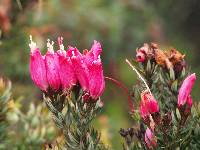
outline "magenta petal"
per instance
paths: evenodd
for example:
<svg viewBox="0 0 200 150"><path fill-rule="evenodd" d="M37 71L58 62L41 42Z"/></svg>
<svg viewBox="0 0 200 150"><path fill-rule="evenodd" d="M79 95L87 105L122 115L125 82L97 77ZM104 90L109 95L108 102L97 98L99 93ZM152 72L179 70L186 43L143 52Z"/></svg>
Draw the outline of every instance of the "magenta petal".
<svg viewBox="0 0 200 150"><path fill-rule="evenodd" d="M90 96L94 99L96 99L101 96L104 90L105 86L104 76L103 73L103 69L100 58L100 55L102 51L101 44L99 42L95 41L94 42L90 51L86 53L87 54L83 56L84 61L88 69L89 73L89 88Z"/></svg>
<svg viewBox="0 0 200 150"><path fill-rule="evenodd" d="M189 75L183 82L179 90L178 99L178 104L179 108L180 106L185 104L187 100L187 99L190 94L192 90L192 88L196 80L196 76L194 72L193 74Z"/></svg>
<svg viewBox="0 0 200 150"><path fill-rule="evenodd" d="M159 112L159 107L157 102L154 98L149 100L148 107L149 113L153 114L154 113Z"/></svg>
<svg viewBox="0 0 200 150"><path fill-rule="evenodd" d="M91 65L88 66L89 72L89 88L90 94L93 99L98 99L96 98L100 97L103 92L105 87L105 83L103 74L103 70L102 65L99 59L98 61L94 61Z"/></svg>
<svg viewBox="0 0 200 150"><path fill-rule="evenodd" d="M98 59L99 56L102 52L102 48L100 43L95 40L94 41L94 42L90 51L91 54L92 52L95 60Z"/></svg>
<svg viewBox="0 0 200 150"><path fill-rule="evenodd" d="M45 61L38 48L35 48L37 49L31 51L30 60L30 71L31 77L33 81L41 90L46 91L47 91L48 85L46 74L46 70Z"/></svg>
<svg viewBox="0 0 200 150"><path fill-rule="evenodd" d="M69 47L66 53L66 55L69 57L79 57L77 56L81 57L82 55L76 47L75 48L70 46Z"/></svg>
<svg viewBox="0 0 200 150"><path fill-rule="evenodd" d="M189 95L187 99L187 103L189 107L190 108L191 108L193 103L191 95Z"/></svg>
<svg viewBox="0 0 200 150"><path fill-rule="evenodd" d="M54 51L49 51L48 49L46 56L45 57L45 61L47 72L47 79L49 84L52 89L57 90L59 89L61 84L59 74L59 62L57 53L52 52Z"/></svg>
<svg viewBox="0 0 200 150"><path fill-rule="evenodd" d="M142 118L144 118L148 115L159 112L159 107L158 103L154 97L149 92L145 91L142 93L141 94L141 100L140 107L139 111Z"/></svg>
<svg viewBox="0 0 200 150"><path fill-rule="evenodd" d="M148 110L145 105L146 104L144 104L141 102L139 109L140 116L144 119L151 114L149 112Z"/></svg>
<svg viewBox="0 0 200 150"><path fill-rule="evenodd" d="M59 51L58 50L59 61L60 69L59 73L62 86L62 89L65 90L70 88L74 85L76 84L77 80L74 73L74 69L73 69L71 61L69 57L65 57L65 52L66 51L62 52L63 50Z"/></svg>
<svg viewBox="0 0 200 150"><path fill-rule="evenodd" d="M84 91L88 91L89 85L89 81L88 77L89 77L88 69L85 62L84 61L83 55L78 51L78 49L71 47L70 46L67 52L67 56L69 56L71 60L73 68L74 68L75 75L79 82L81 86Z"/></svg>
<svg viewBox="0 0 200 150"><path fill-rule="evenodd" d="M99 59L100 57L100 53L101 55L102 49L100 43L96 41L95 40L90 51L88 52L84 51L84 62L85 60L86 64L90 64L94 61Z"/></svg>
<svg viewBox="0 0 200 150"><path fill-rule="evenodd" d="M89 76L88 69L85 64L84 64L80 58L73 58L71 59L75 69L75 74L83 90L88 91L89 83Z"/></svg>

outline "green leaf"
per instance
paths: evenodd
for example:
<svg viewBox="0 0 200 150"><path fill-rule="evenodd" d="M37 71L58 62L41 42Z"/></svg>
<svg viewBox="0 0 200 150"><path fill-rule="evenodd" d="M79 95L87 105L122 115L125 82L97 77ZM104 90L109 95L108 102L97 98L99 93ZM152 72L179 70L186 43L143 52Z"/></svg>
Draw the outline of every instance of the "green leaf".
<svg viewBox="0 0 200 150"><path fill-rule="evenodd" d="M175 73L173 69L171 67L169 70L170 76L170 78L173 82L175 79Z"/></svg>
<svg viewBox="0 0 200 150"><path fill-rule="evenodd" d="M173 82L171 86L172 91L177 92L178 90L178 81L176 80L174 81Z"/></svg>
<svg viewBox="0 0 200 150"><path fill-rule="evenodd" d="M150 60L148 60L146 68L147 73L150 74L151 74L151 68L152 70L151 65L151 64Z"/></svg>

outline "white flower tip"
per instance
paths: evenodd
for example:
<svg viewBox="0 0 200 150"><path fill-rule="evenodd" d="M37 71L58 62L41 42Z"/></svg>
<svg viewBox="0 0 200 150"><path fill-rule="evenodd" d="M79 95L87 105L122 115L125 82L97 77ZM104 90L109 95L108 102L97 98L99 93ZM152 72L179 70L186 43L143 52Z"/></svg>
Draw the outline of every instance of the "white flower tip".
<svg viewBox="0 0 200 150"><path fill-rule="evenodd" d="M28 36L30 37L30 41L32 42L32 35Z"/></svg>
<svg viewBox="0 0 200 150"><path fill-rule="evenodd" d="M50 44L50 39L47 39L47 49L50 51L54 51L53 47L54 43L53 40Z"/></svg>
<svg viewBox="0 0 200 150"><path fill-rule="evenodd" d="M191 74L196 77L196 73Z"/></svg>
<svg viewBox="0 0 200 150"><path fill-rule="evenodd" d="M64 45L62 44L60 45L58 46L60 46L60 50L64 50Z"/></svg>
<svg viewBox="0 0 200 150"><path fill-rule="evenodd" d="M61 37L58 37L58 45L59 43L60 50L64 50L63 39L62 35Z"/></svg>
<svg viewBox="0 0 200 150"><path fill-rule="evenodd" d="M72 55L75 56L75 53L73 49L72 51Z"/></svg>
<svg viewBox="0 0 200 150"><path fill-rule="evenodd" d="M30 35L30 42L29 46L31 51L34 51L36 48L36 44L37 43L33 42L32 37L32 35Z"/></svg>

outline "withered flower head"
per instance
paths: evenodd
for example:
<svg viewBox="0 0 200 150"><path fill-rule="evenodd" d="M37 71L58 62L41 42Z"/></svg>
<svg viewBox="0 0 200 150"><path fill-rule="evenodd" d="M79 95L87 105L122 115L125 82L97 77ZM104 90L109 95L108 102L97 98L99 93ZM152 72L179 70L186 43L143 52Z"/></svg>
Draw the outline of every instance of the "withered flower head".
<svg viewBox="0 0 200 150"><path fill-rule="evenodd" d="M167 55L170 61L170 63L171 61L173 65L177 65L175 64L182 62L185 56L185 55L182 54L174 48L170 49L168 52L167 50Z"/></svg>
<svg viewBox="0 0 200 150"><path fill-rule="evenodd" d="M168 69L173 68L173 66L169 59L168 58L165 52L159 49L155 49L155 59L157 64L163 67L167 67Z"/></svg>
<svg viewBox="0 0 200 150"><path fill-rule="evenodd" d="M146 43L144 43L144 45L136 50L137 54L136 52L136 61L140 62L144 62L149 59L152 59L154 56L154 48L156 45L152 43L151 45L150 45Z"/></svg>

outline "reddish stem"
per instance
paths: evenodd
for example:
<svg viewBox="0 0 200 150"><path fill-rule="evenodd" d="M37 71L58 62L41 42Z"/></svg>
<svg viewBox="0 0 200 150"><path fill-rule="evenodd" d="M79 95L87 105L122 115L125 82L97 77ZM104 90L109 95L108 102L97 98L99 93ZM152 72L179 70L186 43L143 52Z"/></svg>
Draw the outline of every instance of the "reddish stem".
<svg viewBox="0 0 200 150"><path fill-rule="evenodd" d="M105 79L112 81L114 83L124 91L128 96L128 104L131 112L133 113L134 112L133 103L130 96L128 89L121 83L117 80L110 77L105 77Z"/></svg>

